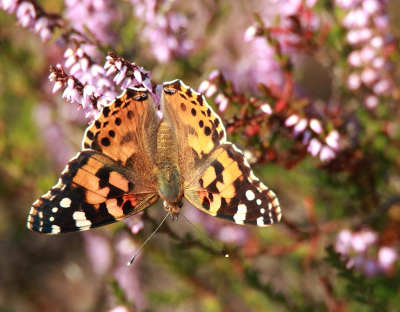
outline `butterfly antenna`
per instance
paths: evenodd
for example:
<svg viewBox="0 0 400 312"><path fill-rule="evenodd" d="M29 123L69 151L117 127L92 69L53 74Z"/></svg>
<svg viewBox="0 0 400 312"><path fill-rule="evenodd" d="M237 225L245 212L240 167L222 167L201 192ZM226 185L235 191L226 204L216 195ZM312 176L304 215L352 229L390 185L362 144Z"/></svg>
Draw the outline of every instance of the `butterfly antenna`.
<svg viewBox="0 0 400 312"><path fill-rule="evenodd" d="M219 249L219 250L223 255L225 257L229 257L229 254L224 250L217 246L208 236L195 226L192 222L187 219L185 215L182 214L182 215L186 220L189 224L190 224L200 233L210 241L215 247Z"/></svg>
<svg viewBox="0 0 400 312"><path fill-rule="evenodd" d="M127 264L127 265L131 265L132 263L143 247L151 238L158 230L164 222L169 214L169 211L164 218L158 226L153 232L146 240L137 251L135 254L130 260Z"/></svg>

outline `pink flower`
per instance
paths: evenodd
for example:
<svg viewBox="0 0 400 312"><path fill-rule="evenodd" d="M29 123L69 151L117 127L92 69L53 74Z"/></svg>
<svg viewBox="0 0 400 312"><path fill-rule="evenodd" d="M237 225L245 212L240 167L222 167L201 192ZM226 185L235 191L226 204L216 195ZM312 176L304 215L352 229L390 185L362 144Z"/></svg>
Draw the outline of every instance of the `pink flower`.
<svg viewBox="0 0 400 312"><path fill-rule="evenodd" d="M379 98L377 96L373 95L368 95L364 100L364 102L367 108L372 109L376 108L379 103Z"/></svg>
<svg viewBox="0 0 400 312"><path fill-rule="evenodd" d="M202 82L198 88L198 92L200 93L204 93L210 86L210 82L207 80L206 80Z"/></svg>
<svg viewBox="0 0 400 312"><path fill-rule="evenodd" d="M384 39L380 36L375 36L375 37L371 39L370 44L374 49L378 50L382 48L383 48L384 44Z"/></svg>
<svg viewBox="0 0 400 312"><path fill-rule="evenodd" d="M131 311L126 307L124 306L119 306L115 307L108 312L127 312Z"/></svg>
<svg viewBox="0 0 400 312"><path fill-rule="evenodd" d="M309 142L308 148L307 146L307 151L314 157L318 155L321 149L322 145L322 144L318 139L314 138Z"/></svg>
<svg viewBox="0 0 400 312"><path fill-rule="evenodd" d="M379 76L377 72L371 68L366 68L362 71L361 76L361 80L365 85L369 86L373 84L378 78Z"/></svg>
<svg viewBox="0 0 400 312"><path fill-rule="evenodd" d="M322 127L321 123L316 119L314 119L314 118L310 120L310 127L316 134L320 134L322 131L323 130Z"/></svg>
<svg viewBox="0 0 400 312"><path fill-rule="evenodd" d="M255 38L257 31L256 27L252 26L250 26L245 32L243 40L246 42L251 41Z"/></svg>
<svg viewBox="0 0 400 312"><path fill-rule="evenodd" d="M349 64L350 65L354 67L360 67L362 64L362 60L360 55L360 51L356 50L354 51L352 51L348 56L347 61Z"/></svg>
<svg viewBox="0 0 400 312"><path fill-rule="evenodd" d="M303 118L298 121L298 123L294 126L293 131L293 135L296 136L301 133L305 130L308 124L308 120L304 118Z"/></svg>
<svg viewBox="0 0 400 312"><path fill-rule="evenodd" d="M379 13L381 9L381 5L380 5L379 1L375 0L364 0L361 2L364 12L365 12L370 15L373 15Z"/></svg>
<svg viewBox="0 0 400 312"><path fill-rule="evenodd" d="M347 84L348 88L352 90L356 90L356 89L360 88L361 84L361 80L358 74L354 73L353 73L351 74L350 74L347 80Z"/></svg>
<svg viewBox="0 0 400 312"><path fill-rule="evenodd" d="M270 115L271 113L272 115L272 110L269 104L266 103L260 106L260 107L263 112Z"/></svg>
<svg viewBox="0 0 400 312"><path fill-rule="evenodd" d="M60 89L63 87L63 83L61 81L57 81L54 86L52 92L54 94Z"/></svg>
<svg viewBox="0 0 400 312"><path fill-rule="evenodd" d="M94 272L99 275L105 275L109 269L112 263L111 249L109 240L104 236L103 236L94 232L86 231L83 235L85 246L86 252L91 263L92 268Z"/></svg>
<svg viewBox="0 0 400 312"><path fill-rule="evenodd" d="M31 25L34 21L36 18L36 12L34 6L31 2L23 2L18 6L17 10L16 15L22 27L26 27L31 26Z"/></svg>
<svg viewBox="0 0 400 312"><path fill-rule="evenodd" d="M375 50L370 46L367 45L363 47L360 52L360 57L363 62L367 64L369 63L375 58L376 54Z"/></svg>
<svg viewBox="0 0 400 312"><path fill-rule="evenodd" d="M210 97L217 91L217 87L213 84L211 84L207 90L205 95L206 97Z"/></svg>
<svg viewBox="0 0 400 312"><path fill-rule="evenodd" d="M361 0L335 0L335 4L340 7L344 9L351 9L355 7L359 4Z"/></svg>
<svg viewBox="0 0 400 312"><path fill-rule="evenodd" d="M343 20L343 25L348 28L362 28L368 26L368 17L366 13L361 9L354 9L356 10L349 11L349 12L345 17Z"/></svg>
<svg viewBox="0 0 400 312"><path fill-rule="evenodd" d="M367 251L367 249L377 241L378 237L376 233L369 230L364 230L366 231L357 232L353 234L351 242L352 248L358 253L363 253Z"/></svg>
<svg viewBox="0 0 400 312"><path fill-rule="evenodd" d="M220 75L220 71L216 69L214 70L209 74L208 79L209 80L211 81L218 77Z"/></svg>
<svg viewBox="0 0 400 312"><path fill-rule="evenodd" d="M388 79L382 79L376 83L372 88L374 93L378 95L384 94L389 92L392 88L392 82Z"/></svg>
<svg viewBox="0 0 400 312"><path fill-rule="evenodd" d="M299 119L299 116L295 114L292 115L288 118L286 119L285 124L286 127L290 127L293 126L298 123Z"/></svg>
<svg viewBox="0 0 400 312"><path fill-rule="evenodd" d="M323 146L321 149L320 156L321 161L326 162L331 160L335 158L336 154L331 148L327 146Z"/></svg>
<svg viewBox="0 0 400 312"><path fill-rule="evenodd" d="M382 268L386 271L390 270L398 259L398 252L393 248L384 246L379 249L378 254L378 262Z"/></svg>
<svg viewBox="0 0 400 312"><path fill-rule="evenodd" d="M0 0L0 8L1 8L6 11L6 12L10 14L15 12L18 7L18 0Z"/></svg>

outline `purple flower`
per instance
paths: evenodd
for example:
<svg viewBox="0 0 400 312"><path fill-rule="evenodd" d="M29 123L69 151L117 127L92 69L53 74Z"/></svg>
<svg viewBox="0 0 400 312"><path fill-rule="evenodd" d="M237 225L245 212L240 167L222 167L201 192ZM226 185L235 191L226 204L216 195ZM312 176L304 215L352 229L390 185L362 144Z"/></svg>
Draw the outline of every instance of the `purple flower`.
<svg viewBox="0 0 400 312"><path fill-rule="evenodd" d="M80 32L85 34L85 27L94 35L96 39L102 43L112 43L117 37L115 33L111 31L111 25L116 19L118 17L115 6L111 0L85 0L87 1L65 0L66 8L66 16L70 21L74 28Z"/></svg>
<svg viewBox="0 0 400 312"><path fill-rule="evenodd" d="M298 115L294 114L295 115L292 115L288 118L286 119L285 124L286 127L290 127L296 125L300 119Z"/></svg>
<svg viewBox="0 0 400 312"><path fill-rule="evenodd" d="M356 73L351 73L353 74L350 74L347 80L347 87L352 90L357 90L361 85L361 80L360 76Z"/></svg>
<svg viewBox="0 0 400 312"><path fill-rule="evenodd" d="M381 268L382 268L386 271L390 271L393 267L399 256L397 251L394 248L390 247L384 246L379 249L378 254L378 262Z"/></svg>
<svg viewBox="0 0 400 312"><path fill-rule="evenodd" d="M334 150L336 151L339 150L339 134L337 130L331 130L328 134L326 138L325 137L325 141L327 144L329 146Z"/></svg>
<svg viewBox="0 0 400 312"><path fill-rule="evenodd" d="M314 118L310 120L310 127L316 134L320 134L322 131L323 130L322 127L321 123L316 119L314 119Z"/></svg>
<svg viewBox="0 0 400 312"><path fill-rule="evenodd" d="M127 307L123 306L119 305L121 306L117 306L110 310L109 312L130 312L130 311Z"/></svg>
<svg viewBox="0 0 400 312"><path fill-rule="evenodd" d="M85 231L83 234L85 245L86 252L91 263L94 272L99 275L105 275L110 268L112 262L112 258L110 244L109 240L105 236L89 231Z"/></svg>
<svg viewBox="0 0 400 312"><path fill-rule="evenodd" d="M18 7L18 0L0 0L0 8L1 8L6 11L6 12L10 14L15 12Z"/></svg>
<svg viewBox="0 0 400 312"><path fill-rule="evenodd" d="M116 244L117 254L116 258L117 264L113 271L113 274L120 288L123 289L127 300L131 300L135 302L135 306L137 310L143 310L146 308L147 304L140 281L138 272L138 261L140 261L141 254L139 253L134 262L128 266L127 261L137 252L137 247L127 233L120 233L116 238Z"/></svg>
<svg viewBox="0 0 400 312"><path fill-rule="evenodd" d="M142 32L142 38L145 38L150 45L150 51L159 62L165 63L171 60L175 56L187 56L194 48L194 42L188 39L187 40L185 29L187 28L188 22L187 18L182 14L161 10L155 1L137 0L130 0L131 3L134 9L134 15L145 23Z"/></svg>
<svg viewBox="0 0 400 312"><path fill-rule="evenodd" d="M308 148L307 146L307 151L314 157L318 155L321 149L322 145L322 144L318 139L314 138L309 142Z"/></svg>
<svg viewBox="0 0 400 312"><path fill-rule="evenodd" d="M375 258L370 250L374 249L379 240L378 239L378 234L368 229L365 229L357 232L352 232L348 230L342 230L337 234L335 247L336 251L340 253L346 262L346 267L349 268L353 267L357 270L361 272L367 277L373 277L385 273L389 273L393 268L395 263L398 259L398 252L393 248L385 246L380 247Z"/></svg>
<svg viewBox="0 0 400 312"><path fill-rule="evenodd" d="M31 2L23 2L18 6L16 14L18 20L22 27L26 27L33 26L34 21L36 18L36 13L35 8Z"/></svg>
<svg viewBox="0 0 400 312"><path fill-rule="evenodd" d="M320 153L320 157L321 161L326 162L331 160L335 158L336 157L336 153L329 147L327 146L323 146L321 149Z"/></svg>

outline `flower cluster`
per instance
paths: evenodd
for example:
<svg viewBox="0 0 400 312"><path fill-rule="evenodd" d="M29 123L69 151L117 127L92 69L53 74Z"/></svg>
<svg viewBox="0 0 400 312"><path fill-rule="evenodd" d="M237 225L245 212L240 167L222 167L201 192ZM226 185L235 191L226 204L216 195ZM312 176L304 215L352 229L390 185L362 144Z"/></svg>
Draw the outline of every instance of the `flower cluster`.
<svg viewBox="0 0 400 312"><path fill-rule="evenodd" d="M367 229L355 232L351 232L350 230L343 230L339 232L336 238L336 251L341 254L346 263L347 268L353 267L358 271L362 272L367 277L372 277L383 274L390 274L394 268L394 264L398 259L398 253L394 248L387 246L378 246L378 234L375 232Z"/></svg>
<svg viewBox="0 0 400 312"><path fill-rule="evenodd" d="M5 10L8 14L16 13L17 18L19 23L22 27L27 28L39 34L43 42L50 40L52 38L53 32L54 27L62 23L62 20L60 16L55 14L48 14L35 2L28 1L8 0L0 0L0 9Z"/></svg>
<svg viewBox="0 0 400 312"><path fill-rule="evenodd" d="M88 30L100 43L105 44L114 42L117 38L117 34L111 31L111 25L117 18L117 12L115 6L111 0L86 0L82 1L74 0L65 0L66 10L65 15L77 31L84 33Z"/></svg>
<svg viewBox="0 0 400 312"><path fill-rule="evenodd" d="M348 88L354 91L358 90L363 86L366 91L364 98L364 105L371 110L379 104L379 96L389 95L392 90L394 83L391 76L392 64L390 60L390 56L395 50L395 44L394 37L389 34L389 16L387 12L387 5L386 1L371 0L361 1L357 0L349 1L341 1L337 0L337 5L343 9L348 11L342 22L344 27L348 29L347 37L347 41L354 50L347 56L347 62L354 69L348 77L347 82Z"/></svg>
<svg viewBox="0 0 400 312"><path fill-rule="evenodd" d="M296 114L294 114L286 119L285 124L286 127L293 127L293 133L292 131L294 137L300 137L304 145L307 146L307 150L311 155L315 157L319 155L321 161L330 161L336 157L336 152L339 151L339 140L340 138L338 130L333 130L329 131L325 137L321 139L322 138L313 137L313 135L322 135L323 129L321 122L317 119L313 118L309 119L303 116L303 118Z"/></svg>
<svg viewBox="0 0 400 312"><path fill-rule="evenodd" d="M187 17L179 13L170 12L171 1L166 1L161 5L155 0L129 0L134 8L134 14L136 18L142 20L144 24L141 36L143 38L150 44L150 51L159 62L165 63L169 61L174 57L186 57L194 48L194 42L188 39L187 40L186 29L188 22Z"/></svg>
<svg viewBox="0 0 400 312"><path fill-rule="evenodd" d="M306 3L296 0L287 0L276 2L277 8L277 14L280 18L280 24L277 26L273 26L265 28L261 25L256 26L254 25L249 27L244 34L244 41L251 41L260 36L264 36L266 35L275 41L279 44L279 48L281 52L289 55L306 49L315 32L319 29L320 25L318 17L312 12L311 8L315 5L316 1L307 1ZM270 21L266 21L265 24L270 24Z"/></svg>
<svg viewBox="0 0 400 312"><path fill-rule="evenodd" d="M109 53L104 68L93 62L91 58L83 50L80 46L75 49L69 48L64 55L67 59L65 66L70 68L71 76L65 73L63 66L59 65L50 67L51 73L49 77L50 81L54 81L53 94L63 87L66 87L62 97L71 102L77 102L85 111L86 118L91 118L92 122L97 117L101 108L111 102L118 94L115 89L115 85L119 85L123 81L121 90L134 85L142 85L152 92L151 73L139 67L136 63L130 63L112 53ZM113 82L106 77L116 73Z"/></svg>

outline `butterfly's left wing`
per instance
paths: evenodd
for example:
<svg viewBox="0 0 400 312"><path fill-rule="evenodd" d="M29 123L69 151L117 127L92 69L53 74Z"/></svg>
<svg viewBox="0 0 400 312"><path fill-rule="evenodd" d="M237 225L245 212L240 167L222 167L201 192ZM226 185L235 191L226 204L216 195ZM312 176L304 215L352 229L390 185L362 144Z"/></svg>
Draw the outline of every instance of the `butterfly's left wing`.
<svg viewBox="0 0 400 312"><path fill-rule="evenodd" d="M143 88L128 88L118 97L102 109L98 117L87 129L83 141L83 151L71 160L62 173L60 180L51 190L36 201L32 206L27 225L32 230L47 234L54 234L79 231L108 224L130 216L141 211L150 206L158 200L157 186L154 175L154 163L152 159L156 145L157 137L156 133L159 122L155 107L147 90Z"/></svg>
<svg viewBox="0 0 400 312"><path fill-rule="evenodd" d="M112 223L130 216L143 210L155 203L159 198L156 190L138 191L138 186L131 182L138 180L132 177L133 173L107 156L96 151L88 150L79 153L70 161L62 173L58 183L45 194L33 203L28 219L27 227L34 231L45 234L58 234L86 230Z"/></svg>
<svg viewBox="0 0 400 312"><path fill-rule="evenodd" d="M263 226L267 226L279 221L281 217L281 212L279 203L275 193L265 186L253 173L242 152L231 143L226 140L226 133L220 118L207 103L203 96L185 85L179 80L164 83L162 98L162 107L165 119L173 125L178 139L178 145L179 163L184 182L184 196L191 204L209 214L239 224L245 224Z"/></svg>

